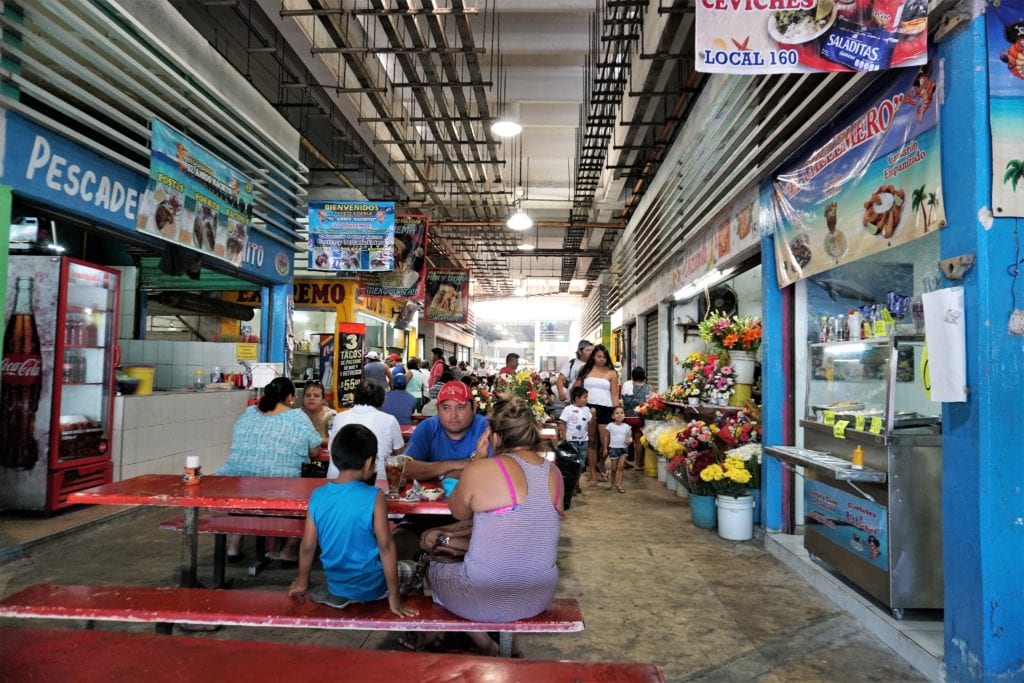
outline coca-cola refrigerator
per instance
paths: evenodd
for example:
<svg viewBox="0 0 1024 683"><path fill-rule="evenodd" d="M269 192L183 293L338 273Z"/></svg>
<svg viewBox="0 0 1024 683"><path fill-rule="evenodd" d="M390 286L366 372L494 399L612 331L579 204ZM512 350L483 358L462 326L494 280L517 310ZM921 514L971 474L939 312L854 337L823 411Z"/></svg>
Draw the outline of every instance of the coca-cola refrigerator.
<svg viewBox="0 0 1024 683"><path fill-rule="evenodd" d="M0 394L0 509L53 511L66 506L68 493L112 481L109 441L112 429L116 332L120 272L67 257L14 255L10 256Z"/></svg>

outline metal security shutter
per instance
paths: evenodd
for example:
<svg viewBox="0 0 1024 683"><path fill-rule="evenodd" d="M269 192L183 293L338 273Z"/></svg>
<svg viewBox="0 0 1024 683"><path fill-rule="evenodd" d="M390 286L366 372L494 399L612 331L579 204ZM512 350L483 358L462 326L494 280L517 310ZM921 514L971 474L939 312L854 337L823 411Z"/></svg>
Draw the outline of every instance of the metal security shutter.
<svg viewBox="0 0 1024 683"><path fill-rule="evenodd" d="M645 316L645 336L644 340L646 365L645 370L647 375L648 381L652 388L656 388L658 381L658 322L659 318L657 310Z"/></svg>

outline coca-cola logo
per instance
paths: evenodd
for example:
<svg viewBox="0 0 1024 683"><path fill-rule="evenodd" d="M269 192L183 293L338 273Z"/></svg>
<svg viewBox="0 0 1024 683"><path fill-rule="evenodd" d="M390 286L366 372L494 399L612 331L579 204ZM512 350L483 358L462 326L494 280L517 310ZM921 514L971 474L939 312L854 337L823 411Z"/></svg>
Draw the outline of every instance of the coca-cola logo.
<svg viewBox="0 0 1024 683"><path fill-rule="evenodd" d="M11 354L3 358L1 374L4 382L21 383L28 383L41 377L42 369L41 357L37 355L17 354Z"/></svg>

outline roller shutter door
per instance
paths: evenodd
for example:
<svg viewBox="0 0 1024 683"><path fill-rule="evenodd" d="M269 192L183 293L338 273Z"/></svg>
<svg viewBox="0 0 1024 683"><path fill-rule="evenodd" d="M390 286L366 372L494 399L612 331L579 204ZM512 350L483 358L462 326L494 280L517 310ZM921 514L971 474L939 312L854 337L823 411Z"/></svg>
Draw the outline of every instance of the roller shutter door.
<svg viewBox="0 0 1024 683"><path fill-rule="evenodd" d="M657 310L645 316L645 340L644 338L646 370L648 382L652 387L657 387L658 381L658 313Z"/></svg>

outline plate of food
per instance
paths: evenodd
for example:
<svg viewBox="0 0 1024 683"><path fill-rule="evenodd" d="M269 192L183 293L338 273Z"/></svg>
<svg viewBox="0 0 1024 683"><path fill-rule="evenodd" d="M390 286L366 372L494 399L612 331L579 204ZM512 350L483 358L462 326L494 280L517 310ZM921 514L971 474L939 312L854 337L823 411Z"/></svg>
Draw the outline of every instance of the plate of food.
<svg viewBox="0 0 1024 683"><path fill-rule="evenodd" d="M787 44L800 44L810 42L825 33L833 24L836 18L837 10L834 0L818 0L815 6L808 9L780 10L769 13L768 32L771 38L780 43Z"/></svg>
<svg viewBox="0 0 1024 683"><path fill-rule="evenodd" d="M435 488L424 488L420 490L419 494L420 500L433 501L438 500L444 493L444 489L439 487Z"/></svg>

